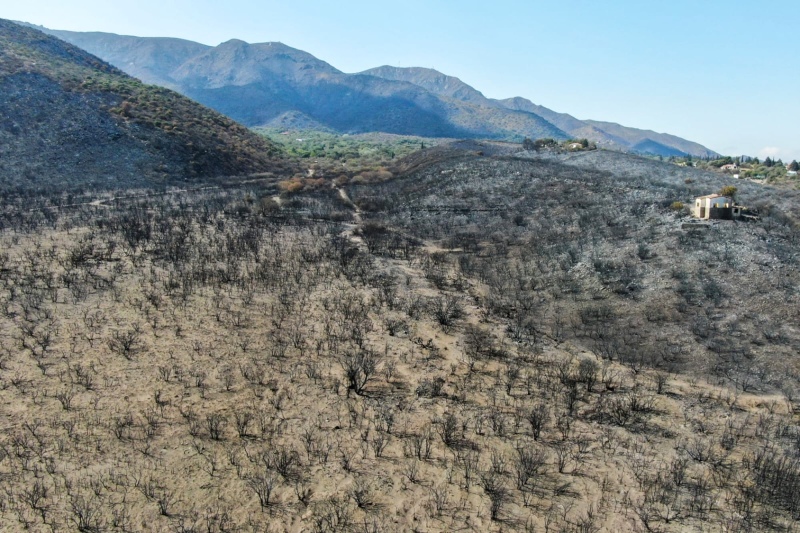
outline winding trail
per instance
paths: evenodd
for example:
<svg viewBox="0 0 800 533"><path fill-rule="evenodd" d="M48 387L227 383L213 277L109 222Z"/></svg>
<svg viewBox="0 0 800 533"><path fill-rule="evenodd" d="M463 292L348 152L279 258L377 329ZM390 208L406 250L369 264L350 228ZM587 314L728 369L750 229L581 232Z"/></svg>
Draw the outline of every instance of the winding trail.
<svg viewBox="0 0 800 533"><path fill-rule="evenodd" d="M349 206L353 209L353 217L356 225L362 223L362 213L360 208L352 201L347 193L343 188L337 186L333 186L338 192L340 198Z"/></svg>
<svg viewBox="0 0 800 533"><path fill-rule="evenodd" d="M339 196L345 204L352 208L353 212L353 222L343 223L344 229L341 235L355 244L358 248L363 250L367 248L366 244L362 238L354 233L356 229L362 222L362 211L350 198L346 191L341 187L334 185L334 189L336 189Z"/></svg>

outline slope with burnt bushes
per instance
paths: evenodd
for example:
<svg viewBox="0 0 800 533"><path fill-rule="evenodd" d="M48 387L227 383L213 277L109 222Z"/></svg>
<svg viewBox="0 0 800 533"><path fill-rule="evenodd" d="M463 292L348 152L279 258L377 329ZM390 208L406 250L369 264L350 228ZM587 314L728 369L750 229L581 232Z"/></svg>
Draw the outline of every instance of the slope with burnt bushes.
<svg viewBox="0 0 800 533"><path fill-rule="evenodd" d="M227 118L170 90L143 84L82 50L31 28L0 20L0 178L4 187L22 190L68 186L72 188L125 187L215 176L280 170L279 151L274 145Z"/></svg>

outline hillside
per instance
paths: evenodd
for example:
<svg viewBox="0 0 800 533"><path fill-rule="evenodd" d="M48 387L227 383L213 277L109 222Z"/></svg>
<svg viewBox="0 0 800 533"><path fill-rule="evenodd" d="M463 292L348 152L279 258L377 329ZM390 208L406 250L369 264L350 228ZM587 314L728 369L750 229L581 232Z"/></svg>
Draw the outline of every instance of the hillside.
<svg viewBox="0 0 800 533"><path fill-rule="evenodd" d="M54 35L80 46L144 81L172 88L249 126L317 128L353 133L377 131L431 137L457 137L511 139L552 137L561 140L568 138L587 138L606 148L664 155L689 153L696 157L715 153L700 145L671 136L621 127L625 134L613 133L593 124L534 104L522 97L499 101L485 98L480 92L457 78L424 68L377 67L358 74L346 74L309 54L280 43L249 44L235 39L213 48L176 39L143 38L108 34L46 30Z"/></svg>
<svg viewBox="0 0 800 533"><path fill-rule="evenodd" d="M689 154L702 157L709 156L717 156L718 154L707 149L696 143L693 143L669 134L657 133L652 131L626 127L613 123L590 120L587 120L586 123L616 137L620 138L633 145L649 141L661 144L661 145L677 149L685 154ZM674 155L672 154L661 154L657 153L654 155Z"/></svg>
<svg viewBox="0 0 800 533"><path fill-rule="evenodd" d="M124 65L124 72L147 83L160 85L174 90L178 90L178 83L170 79L170 73L189 59L207 50L208 46L188 40L169 38L151 38L143 41L137 37L122 36L98 32L59 32L56 36L84 50L91 50L91 53L114 65ZM45 28L37 28L46 32Z"/></svg>
<svg viewBox="0 0 800 533"><path fill-rule="evenodd" d="M652 131L627 127L612 123L589 120L580 120L567 114L555 112L542 106L534 104L526 99L517 97L496 101L501 105L513 109L523 110L538 114L575 138L586 138L595 142L600 146L612 149L627 151L643 154L669 156L690 154L697 157L717 156L716 152L696 143L673 136Z"/></svg>
<svg viewBox="0 0 800 533"><path fill-rule="evenodd" d="M4 186L23 190L60 185L75 187L125 187L135 184L165 183L174 180L276 170L277 149L270 143L227 118L168 89L146 85L82 50L36 30L0 19L0 162L0 179Z"/></svg>
<svg viewBox="0 0 800 533"><path fill-rule="evenodd" d="M467 140L417 151L396 162L396 178L371 183L324 178L313 192L287 193L262 180L239 181L235 186L132 195L90 191L80 201L48 210L48 218L0 193L0 451L0 531L362 532L624 532L793 531L800 506L800 462L797 458L800 369L798 194L737 180L741 201L759 209L762 219L751 223L719 222L699 229L676 204L732 183L723 176L616 152L521 151L519 144Z"/></svg>
<svg viewBox="0 0 800 533"><path fill-rule="evenodd" d="M439 95L458 100L483 105L487 104L487 100L482 93L455 77L449 76L432 69L416 67L402 68L387 66L381 66L361 72L364 74L386 79L411 83Z"/></svg>
<svg viewBox="0 0 800 533"><path fill-rule="evenodd" d="M436 70L416 67L404 68L384 66L365 71L365 73L385 78L412 83L441 96L462 100L484 107L496 107L498 113L508 110L524 113L542 118L568 134L571 138L585 138L606 148L644 154L669 156L689 154L702 157L716 153L700 145L677 137L650 131L645 131L609 123L577 119L568 114L555 112L543 106L537 105L524 98L518 97L503 100L487 99L483 94L456 78L442 74Z"/></svg>
<svg viewBox="0 0 800 533"><path fill-rule="evenodd" d="M144 81L172 88L249 126L306 127L312 124L318 128L350 133L378 131L434 137L480 137L549 136L565 139L565 134L539 117L529 117L509 123L487 120L486 113L458 100L447 101L414 85L386 80L373 76L345 74L311 55L279 43L249 44L235 39L214 47L197 46L190 57L185 54L191 47L181 40L143 38L94 33L90 34L47 30L52 34L100 55L122 69L141 76Z"/></svg>
<svg viewBox="0 0 800 533"><path fill-rule="evenodd" d="M183 93L251 126L266 125L288 113L296 111L324 126L345 132L380 131L407 133L417 128L434 136L465 133L447 121L440 102L412 86L394 87L389 83L363 77L351 77L306 53L278 43L247 44L242 41L232 40L210 49L186 62L172 74L181 81Z"/></svg>

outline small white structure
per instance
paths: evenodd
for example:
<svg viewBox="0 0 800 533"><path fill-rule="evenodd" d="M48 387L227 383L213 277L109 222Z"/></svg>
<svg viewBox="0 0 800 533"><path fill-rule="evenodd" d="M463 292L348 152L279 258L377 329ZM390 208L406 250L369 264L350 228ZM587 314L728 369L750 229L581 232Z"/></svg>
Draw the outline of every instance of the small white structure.
<svg viewBox="0 0 800 533"><path fill-rule="evenodd" d="M729 197L716 194L712 194L696 198L693 213L695 217L702 219L731 219L738 209L734 207L735 205L733 199Z"/></svg>

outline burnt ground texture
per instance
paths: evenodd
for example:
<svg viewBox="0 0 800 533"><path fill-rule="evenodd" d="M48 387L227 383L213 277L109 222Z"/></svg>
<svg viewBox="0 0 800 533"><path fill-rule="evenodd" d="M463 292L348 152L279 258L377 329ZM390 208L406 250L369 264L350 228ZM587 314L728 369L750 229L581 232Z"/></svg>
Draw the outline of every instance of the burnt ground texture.
<svg viewBox="0 0 800 533"><path fill-rule="evenodd" d="M800 429L797 418L797 230L794 194L737 181L739 200L759 210L759 221L692 227L685 209L674 205L728 185L722 178L630 156L600 151L577 154L521 152L511 146L470 143L439 147L412 155L386 183L323 188L311 193L281 194L266 181L247 180L202 188L76 193L70 202L3 203L0 227L0 529L42 531L493 531L792 531L800 514Z"/></svg>

